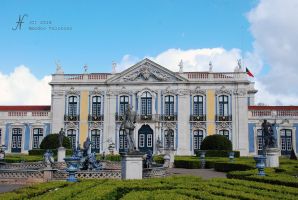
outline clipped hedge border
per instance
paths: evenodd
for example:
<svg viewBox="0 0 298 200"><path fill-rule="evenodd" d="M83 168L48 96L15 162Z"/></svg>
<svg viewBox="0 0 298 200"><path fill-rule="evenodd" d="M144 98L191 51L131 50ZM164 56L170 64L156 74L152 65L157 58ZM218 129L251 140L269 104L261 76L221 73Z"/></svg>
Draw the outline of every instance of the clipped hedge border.
<svg viewBox="0 0 298 200"><path fill-rule="evenodd" d="M226 162L214 162L214 170L217 171L223 172L240 171L245 171L255 169L253 168L256 168L251 165L242 163Z"/></svg>
<svg viewBox="0 0 298 200"><path fill-rule="evenodd" d="M239 158L240 156L240 152L238 151L222 150L196 150L195 153L197 157L201 155L200 154L202 151L206 152L206 157L229 157L229 153L232 152L234 152L234 156L235 158Z"/></svg>
<svg viewBox="0 0 298 200"><path fill-rule="evenodd" d="M244 172L238 171L230 172L227 174L227 178L232 179L246 180L272 184L275 185L280 185L294 187L298 188L298 178L285 174L280 174L276 175L275 173L268 170L265 170L266 174L266 176L258 176L257 173L258 173L257 170L250 170L248 171L242 171Z"/></svg>
<svg viewBox="0 0 298 200"><path fill-rule="evenodd" d="M44 149L33 149L28 151L29 155L42 155L44 154L46 150ZM66 149L66 155L72 155L73 150L71 149ZM49 149L54 153L52 154L57 155L57 151L59 150L56 149Z"/></svg>

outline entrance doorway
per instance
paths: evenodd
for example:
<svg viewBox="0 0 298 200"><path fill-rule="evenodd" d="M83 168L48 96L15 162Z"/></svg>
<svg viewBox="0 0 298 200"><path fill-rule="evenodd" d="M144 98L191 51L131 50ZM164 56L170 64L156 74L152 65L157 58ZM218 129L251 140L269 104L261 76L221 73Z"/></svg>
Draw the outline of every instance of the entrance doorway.
<svg viewBox="0 0 298 200"><path fill-rule="evenodd" d="M148 150L151 150L153 153L153 131L150 127L149 125L144 125L139 129L138 134L138 149L143 152L148 152Z"/></svg>

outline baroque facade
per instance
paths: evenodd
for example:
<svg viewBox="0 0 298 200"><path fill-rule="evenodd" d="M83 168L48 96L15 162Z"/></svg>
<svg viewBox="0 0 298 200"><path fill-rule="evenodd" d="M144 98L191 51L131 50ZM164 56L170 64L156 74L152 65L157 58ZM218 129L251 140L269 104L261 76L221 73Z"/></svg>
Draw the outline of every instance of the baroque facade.
<svg viewBox="0 0 298 200"><path fill-rule="evenodd" d="M158 146L175 148L177 155L193 155L195 151L200 148L201 141L208 135L217 134L222 134L232 141L234 150L239 150L242 156L258 154L257 146L259 141L258 132L260 120L267 116L259 116L252 114L260 107L254 106L254 96L257 91L254 87L254 83L248 80L247 75L238 68L233 72L173 72L149 59L145 59L120 73L94 73L74 74L64 74L61 68L58 68L50 83L52 87L52 105L48 108L46 116L37 116L28 108L26 112L31 112L32 115L8 117L8 112L21 112L17 106L13 108L0 109L0 117L1 143L7 146L7 152L25 152L35 147L42 137L50 133L58 133L61 128L65 129L66 135L70 138L72 146L82 145L88 136L93 143L92 151L99 153L108 152L109 145L114 144L116 152L123 151L127 146L125 133L119 129L123 115L128 105L132 105L137 113L135 133L136 145L139 150L144 151L150 150L157 154ZM297 134L295 117L298 113L287 119L292 127L292 135L291 144L295 143ZM37 127L37 123L44 128L37 143L36 131L33 127ZM20 134L20 148L16 151L12 144L17 143ZM18 126L22 126L22 131L16 135ZM285 129L278 128L277 132ZM292 146L296 149L298 145Z"/></svg>

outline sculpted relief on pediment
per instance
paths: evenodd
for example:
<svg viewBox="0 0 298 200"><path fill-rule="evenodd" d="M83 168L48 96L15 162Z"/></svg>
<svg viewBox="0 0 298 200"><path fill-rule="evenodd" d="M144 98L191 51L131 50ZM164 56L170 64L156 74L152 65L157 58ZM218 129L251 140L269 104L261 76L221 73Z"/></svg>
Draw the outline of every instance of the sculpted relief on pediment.
<svg viewBox="0 0 298 200"><path fill-rule="evenodd" d="M172 77L167 74L164 73L154 67L150 64L149 63L145 63L139 68L127 75L126 75L122 78L124 82L125 81L130 81L141 80L146 81L150 80L167 81L171 80Z"/></svg>

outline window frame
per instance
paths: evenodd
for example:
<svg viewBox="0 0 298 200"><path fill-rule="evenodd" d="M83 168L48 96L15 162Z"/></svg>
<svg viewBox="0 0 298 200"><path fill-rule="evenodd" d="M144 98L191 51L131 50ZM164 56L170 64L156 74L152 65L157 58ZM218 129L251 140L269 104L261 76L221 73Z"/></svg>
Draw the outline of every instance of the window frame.
<svg viewBox="0 0 298 200"><path fill-rule="evenodd" d="M119 105L119 115L122 116L123 116L129 105L129 96L127 95L122 95L118 98L120 98Z"/></svg>
<svg viewBox="0 0 298 200"><path fill-rule="evenodd" d="M71 95L73 96L69 96L68 99L68 116L76 117L78 114L78 96L77 96Z"/></svg>
<svg viewBox="0 0 298 200"><path fill-rule="evenodd" d="M146 116L148 115L152 115L152 95L148 92L144 92L141 97L141 115L145 115Z"/></svg>
<svg viewBox="0 0 298 200"><path fill-rule="evenodd" d="M218 98L219 112L219 116L229 116L229 96L227 95L219 95Z"/></svg>
<svg viewBox="0 0 298 200"><path fill-rule="evenodd" d="M193 115L196 116L203 116L204 114L204 96L200 95L195 95L193 98ZM201 98L201 102L200 100ZM201 113L200 111L201 109Z"/></svg>
<svg viewBox="0 0 298 200"><path fill-rule="evenodd" d="M167 116L173 116L175 112L175 104L174 99L175 99L173 95L166 95L165 98L164 102L165 104L164 112L166 113L163 113Z"/></svg>

